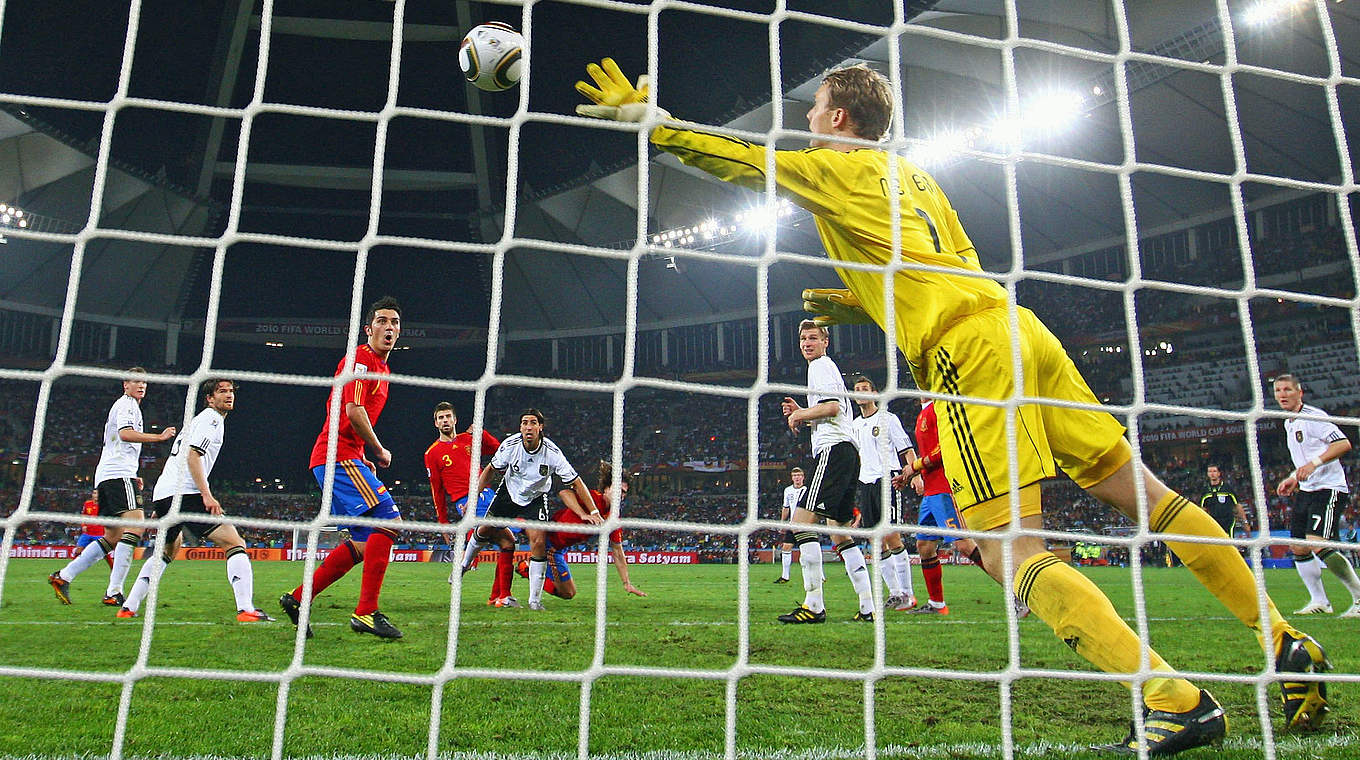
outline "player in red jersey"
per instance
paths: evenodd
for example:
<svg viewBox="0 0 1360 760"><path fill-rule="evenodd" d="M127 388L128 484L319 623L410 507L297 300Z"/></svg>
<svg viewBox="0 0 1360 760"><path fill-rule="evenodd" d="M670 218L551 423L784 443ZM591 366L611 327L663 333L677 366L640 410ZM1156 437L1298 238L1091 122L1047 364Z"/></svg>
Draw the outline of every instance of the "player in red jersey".
<svg viewBox="0 0 1360 760"><path fill-rule="evenodd" d="M377 479L375 463L365 456L365 446L373 452L377 467L390 467L392 454L382 445L373 429L385 405L389 391L387 359L401 333L401 307L393 297L382 297L369 308L366 326L367 342L356 347L352 369L358 376L340 388L340 417L329 417L313 448L309 465L324 490L329 436L333 425L337 430L331 514L340 517L361 517L400 521L400 514L387 488ZM359 601L349 622L352 630L394 640L403 635L378 609L378 598L397 532L392 528L340 524L349 532L350 539L333 548L312 576L312 598L362 562L363 568ZM302 585L280 597L280 605L297 626L304 596ZM348 356L337 366L337 376L351 369ZM333 390L327 406L330 411L337 391Z"/></svg>
<svg viewBox="0 0 1360 760"><path fill-rule="evenodd" d="M560 531L549 531L548 536L550 559L548 566L548 575L544 580L543 591L563 599L572 599L576 594L577 589L565 559L566 549L574 545L595 540L597 534ZM599 464L599 476L596 488L589 491L596 510L606 519L611 511L612 465L602 460ZM622 546L622 529L615 529L609 536L611 558L626 592L643 597L648 596L630 582L626 558ZM552 514L551 521L561 523L585 524L583 519L569 508L565 507ZM629 477L626 473L621 476L620 490L621 498L626 497L629 487ZM574 492L565 488L557 494L564 501L576 498ZM527 560L517 565L517 572L523 577L529 577Z"/></svg>
<svg viewBox="0 0 1360 760"><path fill-rule="evenodd" d="M76 550L83 550L85 546L96 541L105 535L105 528L101 523L81 524L82 532L76 543ZM95 517L99 516L98 491L94 489L90 498L83 503L82 514L86 516ZM106 554L104 558L109 567L113 568L113 558L111 554Z"/></svg>
<svg viewBox="0 0 1360 760"><path fill-rule="evenodd" d="M460 519L465 512L470 482L475 483L479 471L472 471L472 438L470 430L455 435L457 424L456 411L450 402L440 402L434 409L434 423L439 435L438 440L427 449L424 456L426 471L430 482L438 523L450 523L449 503L458 514L454 519ZM508 547L502 546L498 556L497 570L488 604L494 606L519 606L510 593L514 567L514 546L512 542ZM487 463L500 445L500 441L488 432L482 430L480 460ZM477 515L483 515L495 493L488 490L479 495ZM446 543L453 544L450 535L444 534Z"/></svg>

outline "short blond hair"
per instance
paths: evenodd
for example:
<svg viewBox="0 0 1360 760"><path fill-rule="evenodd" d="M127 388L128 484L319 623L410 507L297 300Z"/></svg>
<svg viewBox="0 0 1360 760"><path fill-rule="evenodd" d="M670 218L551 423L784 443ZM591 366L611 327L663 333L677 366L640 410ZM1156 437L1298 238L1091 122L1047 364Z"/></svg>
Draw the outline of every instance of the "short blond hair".
<svg viewBox="0 0 1360 760"><path fill-rule="evenodd" d="M816 330L824 337L829 338L829 331L825 326L819 325L812 319L805 319L800 322L798 330L800 337L802 332L809 329Z"/></svg>
<svg viewBox="0 0 1360 760"><path fill-rule="evenodd" d="M870 140L882 140L891 125L894 99L891 84L884 76L862 63L829 69L822 80L828 91L828 102L831 106L845 109L852 126L852 132L858 137Z"/></svg>

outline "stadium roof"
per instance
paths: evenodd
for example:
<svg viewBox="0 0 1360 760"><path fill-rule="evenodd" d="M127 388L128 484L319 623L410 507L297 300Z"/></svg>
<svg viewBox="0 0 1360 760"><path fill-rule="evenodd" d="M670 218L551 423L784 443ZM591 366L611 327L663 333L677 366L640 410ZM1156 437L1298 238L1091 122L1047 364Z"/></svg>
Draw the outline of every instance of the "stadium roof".
<svg viewBox="0 0 1360 760"><path fill-rule="evenodd" d="M1127 231L1117 168L1136 161L1128 186L1141 235L1220 215L1232 206L1226 178L1240 179L1247 203L1276 199L1338 181L1351 159L1348 133L1341 154L1328 110L1336 107L1346 128L1358 117L1354 82L1324 87L1320 78L1357 75L1360 36L1354 4L1329 4L1325 28L1309 4L1257 25L1234 15L1236 71L1225 80L1211 65L1226 61L1225 35L1214 2L1128 1L1125 11L1132 58L1124 58L1132 142L1126 146L1115 77L1121 22L1107 2L1019 3L1019 39L1008 36L1001 0L945 0L908 4L915 19L900 39L905 139L915 149L940 148L942 134L974 137L974 153L922 160L950 195L989 269L1007 271L1013 262L1007 167L1013 166L1025 264L1120 244ZM508 173L516 177L515 238L549 241L512 250L504 262L503 330L522 336L597 331L625 324L627 261L584 255L562 245L630 247L638 224L636 138L558 119L579 100L571 88L586 61L612 54L630 74L645 69L649 5L597 7L550 1L532 4L531 92L478 93L463 82L454 60L461 32L482 19L526 23L519 6L406 2L396 105L411 109L387 122L379 233L467 243L501 239ZM297 1L274 4L262 101L291 106L252 114L238 230L320 240L359 241L368 230L377 114L388 96L393 3ZM256 2L142 3L126 93L109 135L113 163L103 190L101 228L212 237L232 222L231 204L243 113L255 94L261 22ZM105 113L95 107L118 94L128 4L17 2L6 3L0 47L0 201L15 203L59 233L79 230L87 219ZM678 117L760 133L773 127L768 23L770 0L735 0L739 15L670 8L656 14L658 97ZM212 249L97 237L87 246L77 309L84 313L157 322L200 319L208 303ZM356 256L327 247L256 240L229 249L220 293L222 316L345 317ZM821 69L844 60L864 60L887 71L891 45L868 25L891 23L889 2L792 0L777 27L784 130L800 130ZM404 296L414 322L486 325L493 271L490 255L385 245L369 255L365 297L387 290ZM751 266L653 254L639 263L639 324L700 322L755 313L755 271ZM717 182L650 152L648 234L722 220L760 201L757 196ZM0 266L0 304L59 309L65 298L71 246L11 235ZM1050 125L1009 147L987 137L1005 106L1009 49L1020 110L1058 89L1084 96L1068 129ZM783 261L769 268L773 308L795 308L801 287L836 282L826 267ZM816 254L820 248L805 216L794 213L780 225L778 250ZM735 234L707 248L744 257L763 250L754 239ZM523 105L529 115L515 122L448 120L451 111L505 119ZM1336 45L1342 70L1330 71L1328 49ZM169 102L226 110L190 112ZM800 147L806 140L791 134L779 144ZM1244 164L1233 158L1239 134ZM1007 164L1011 147L1026 153Z"/></svg>

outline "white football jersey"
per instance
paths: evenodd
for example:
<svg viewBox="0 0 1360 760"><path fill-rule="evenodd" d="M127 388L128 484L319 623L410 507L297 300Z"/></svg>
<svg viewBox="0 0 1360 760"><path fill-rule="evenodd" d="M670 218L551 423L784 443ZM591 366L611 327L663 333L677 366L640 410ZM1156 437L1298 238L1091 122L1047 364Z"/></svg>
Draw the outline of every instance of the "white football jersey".
<svg viewBox="0 0 1360 760"><path fill-rule="evenodd" d="M784 489L783 502L783 508L789 509L789 520L792 516L792 510L797 507L803 496L806 491L806 484L801 488L790 485Z"/></svg>
<svg viewBox="0 0 1360 760"><path fill-rule="evenodd" d="M153 499L158 501L178 494L199 494L200 490L193 480L188 467L188 457L191 449L200 453L206 479L211 472L223 444L225 417L211 407L207 407L195 416L184 431L180 432L173 444L171 454L154 488Z"/></svg>
<svg viewBox="0 0 1360 760"><path fill-rule="evenodd" d="M859 480L863 483L874 483L890 473L901 469L898 452L913 448L912 441L904 429L899 417L880 406L872 416L856 418L854 425L860 456Z"/></svg>
<svg viewBox="0 0 1360 760"><path fill-rule="evenodd" d="M492 467L504 471L504 485L513 501L520 506L528 506L537 496L549 492L552 487L552 477L555 473L564 485L572 483L579 477L562 452L549 438L543 437L536 451L529 452L524 447L522 434L516 433L504 439L491 460Z"/></svg>
<svg viewBox="0 0 1360 760"><path fill-rule="evenodd" d="M1285 421L1284 426L1291 458L1296 469L1322 454L1331 443L1346 438L1343 432L1331 421L1292 418ZM1299 490L1310 492L1329 490L1348 492L1344 469L1338 460L1332 460L1317 468L1308 479L1299 482ZM1305 403L1300 410L1301 414L1326 415L1326 411Z"/></svg>
<svg viewBox="0 0 1360 760"><path fill-rule="evenodd" d="M139 402L130 396L123 395L111 406L105 426L103 446L95 475L96 485L107 480L137 477L140 461L141 443L123 441L119 435L121 430L128 428L143 433L143 419Z"/></svg>
<svg viewBox="0 0 1360 760"><path fill-rule="evenodd" d="M832 417L811 421L813 454L817 455L840 442L854 442L850 404L844 380L836 363L828 356L824 355L808 364L808 385L807 408L831 400L839 402L839 413Z"/></svg>

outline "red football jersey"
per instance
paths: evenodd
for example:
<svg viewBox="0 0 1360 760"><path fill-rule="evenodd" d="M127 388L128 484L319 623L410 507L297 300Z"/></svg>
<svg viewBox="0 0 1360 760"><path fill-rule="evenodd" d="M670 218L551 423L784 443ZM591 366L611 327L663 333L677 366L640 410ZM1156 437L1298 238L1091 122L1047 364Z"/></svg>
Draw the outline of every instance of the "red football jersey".
<svg viewBox="0 0 1360 760"><path fill-rule="evenodd" d="M589 540L595 541L597 534L586 533L559 532L555 531L548 534L549 544L553 550L562 549ZM552 515L552 521L564 523L585 524L582 518L568 508L564 507ZM608 517L610 511L603 495L598 491L591 489L590 493L595 506L601 513L601 517ZM617 544L622 544L622 529L617 529L609 534L609 542Z"/></svg>
<svg viewBox="0 0 1360 760"><path fill-rule="evenodd" d="M472 455L472 440L470 431L456 435L451 441L437 441L428 448L425 454L425 465L431 488L438 522L449 523L448 506L467 496L471 485L475 485L475 477L470 483L469 477ZM483 429L482 434L481 461L484 467L500 445L499 440Z"/></svg>
<svg viewBox="0 0 1360 760"><path fill-rule="evenodd" d="M375 377L390 374L387 363L378 357L366 342L358 347L355 358L355 371L361 374L341 388L336 462L364 458L365 443L352 426L344 410L346 403L354 403L364 406L371 424L375 426L388 398L389 382ZM329 431L329 411L335 390L327 401L328 420L319 435L312 451L309 468L325 464ZM338 364L335 375L340 375L346 368L347 361L343 358Z"/></svg>
<svg viewBox="0 0 1360 760"><path fill-rule="evenodd" d="M83 534L97 537L101 537L105 535L105 526L98 524L84 524L81 526ZM92 500L86 500L83 505L82 510L82 514L88 516L98 516L99 512L98 505Z"/></svg>
<svg viewBox="0 0 1360 760"><path fill-rule="evenodd" d="M915 437L919 455L928 457L934 467L923 472L925 495L947 494L951 492L947 476L942 465L937 420L933 402L926 402L917 417L915 425Z"/></svg>

